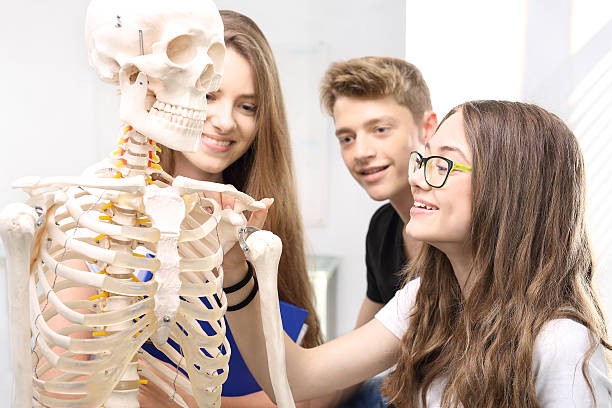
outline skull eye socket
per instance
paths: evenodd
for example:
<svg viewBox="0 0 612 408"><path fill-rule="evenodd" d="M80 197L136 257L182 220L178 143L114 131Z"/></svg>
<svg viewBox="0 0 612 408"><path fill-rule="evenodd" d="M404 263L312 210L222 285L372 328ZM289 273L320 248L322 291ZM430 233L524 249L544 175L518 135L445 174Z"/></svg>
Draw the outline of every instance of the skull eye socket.
<svg viewBox="0 0 612 408"><path fill-rule="evenodd" d="M178 65L184 65L194 60L197 55L197 49L194 45L192 36L187 35L182 35L175 38L168 43L166 54L170 61Z"/></svg>
<svg viewBox="0 0 612 408"><path fill-rule="evenodd" d="M222 75L224 67L225 47L222 43L217 42L217 43L212 44L207 53L210 58L215 66L215 71Z"/></svg>

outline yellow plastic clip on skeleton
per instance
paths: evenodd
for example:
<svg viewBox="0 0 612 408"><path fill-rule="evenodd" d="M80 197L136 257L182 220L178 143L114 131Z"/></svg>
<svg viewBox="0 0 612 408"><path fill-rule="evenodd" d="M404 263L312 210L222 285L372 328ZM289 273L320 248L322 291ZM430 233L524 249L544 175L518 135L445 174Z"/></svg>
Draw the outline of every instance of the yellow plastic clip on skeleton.
<svg viewBox="0 0 612 408"><path fill-rule="evenodd" d="M259 276L264 323L271 377L279 407L294 407L286 376L276 280L282 242L268 231L257 231L244 239L246 220L241 211L263 209L266 205L228 186L180 177L172 179L158 164L158 142L180 151L195 151L199 145L206 112L206 93L218 89L224 62L223 26L218 12L211 0L93 0L89 6L85 30L90 62L101 78L121 87L120 118L123 122L118 149L104 161L91 166L81 177L27 177L13 183L30 195L26 204L9 204L0 215L0 231L7 253L9 314L12 368L15 381L12 407L76 407L137 408L139 387L150 382L158 386L180 407L188 406L175 389L194 397L200 407L220 407L221 387L228 373L229 347L226 337L223 316L228 305L223 290L222 255L240 240ZM141 350L142 344L149 339L189 375L188 379ZM202 193L221 193L235 197L235 210L221 210L216 201L198 196ZM134 277L138 270L152 271L153 279L144 282ZM206 320L216 332L211 336L203 331L197 320ZM88 296L74 297L74 291L90 290ZM168 344L169 338L180 345L180 353ZM200 300L203 296L209 300L210 309ZM139 249L155 256L144 257Z"/></svg>

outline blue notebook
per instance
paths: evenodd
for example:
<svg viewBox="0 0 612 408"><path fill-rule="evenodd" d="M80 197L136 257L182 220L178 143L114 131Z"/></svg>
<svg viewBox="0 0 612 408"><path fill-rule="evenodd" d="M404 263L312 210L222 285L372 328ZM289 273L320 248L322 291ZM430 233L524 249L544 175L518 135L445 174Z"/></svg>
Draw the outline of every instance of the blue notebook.
<svg viewBox="0 0 612 408"><path fill-rule="evenodd" d="M223 396L242 396L262 390L248 369L239 351L232 334L229 326L226 320L226 334L231 349L231 353L229 363L229 374L227 379L223 386L222 393ZM308 311L287 303L280 301L280 310L283 327L284 330L291 339L296 342L304 326ZM164 353L159 350L151 343L146 343L141 347L155 357L176 367ZM199 321L200 325L207 334L211 335L215 333L207 322ZM168 338L168 343L180 353L180 346ZM210 305L206 298L200 298L206 306L210 308ZM184 374L187 375L182 369L178 369ZM223 349L223 353L227 352Z"/></svg>

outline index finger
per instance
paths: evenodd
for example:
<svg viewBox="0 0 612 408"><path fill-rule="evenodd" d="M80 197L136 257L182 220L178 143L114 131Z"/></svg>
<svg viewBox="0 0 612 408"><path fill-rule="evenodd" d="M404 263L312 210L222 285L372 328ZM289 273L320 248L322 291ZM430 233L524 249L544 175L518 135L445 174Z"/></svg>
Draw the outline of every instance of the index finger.
<svg viewBox="0 0 612 408"><path fill-rule="evenodd" d="M234 209L235 199L236 198L228 194L225 194L221 193L220 196L221 201L220 204L222 209Z"/></svg>
<svg viewBox="0 0 612 408"><path fill-rule="evenodd" d="M255 227L260 229L264 227L263 226L267 217L268 211L274 201L274 199L269 198L265 198L260 201L265 204L266 208L261 210L253 211L247 223L247 225Z"/></svg>

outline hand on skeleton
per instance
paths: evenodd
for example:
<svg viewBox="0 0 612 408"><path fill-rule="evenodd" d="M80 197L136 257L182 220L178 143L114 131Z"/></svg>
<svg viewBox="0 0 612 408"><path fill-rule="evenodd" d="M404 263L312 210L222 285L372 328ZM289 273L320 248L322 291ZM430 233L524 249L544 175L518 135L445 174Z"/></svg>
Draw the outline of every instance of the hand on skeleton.
<svg viewBox="0 0 612 408"><path fill-rule="evenodd" d="M245 255L237 241L230 250L225 253L223 261L224 277L224 286L230 286L238 282L243 278L247 268ZM275 200L271 198L265 198L261 200L267 208L252 212L246 224L248 226L255 227L259 229L263 228L267 215L269 209ZM229 210L234 211L234 207L235 201L234 197L220 193L207 194L207 198L211 198L218 202L223 210Z"/></svg>

